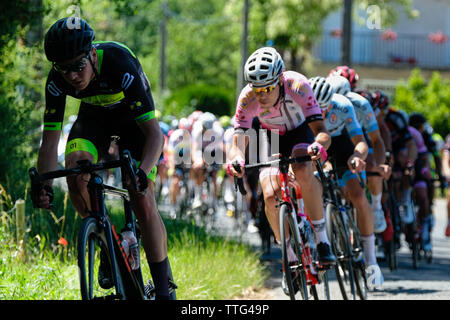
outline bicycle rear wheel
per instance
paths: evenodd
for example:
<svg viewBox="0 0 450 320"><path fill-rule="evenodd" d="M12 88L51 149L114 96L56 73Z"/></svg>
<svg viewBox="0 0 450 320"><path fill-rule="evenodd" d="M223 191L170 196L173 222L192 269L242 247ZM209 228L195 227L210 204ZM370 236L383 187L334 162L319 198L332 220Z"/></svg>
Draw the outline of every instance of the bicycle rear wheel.
<svg viewBox="0 0 450 320"><path fill-rule="evenodd" d="M363 249L361 243L359 230L356 224L356 215L354 211L347 211L347 218L349 232L351 241L350 240L352 251L352 266L357 294L361 300L367 300L367 293L366 278L364 258Z"/></svg>
<svg viewBox="0 0 450 320"><path fill-rule="evenodd" d="M114 272L112 265L111 252L114 250L109 250L104 233L99 231L96 219L89 217L84 220L79 234L78 243L78 262L80 281L81 298L84 300L91 300L96 299L107 300L124 299L122 280L118 272ZM105 268L103 268L110 280L107 284L100 285L99 280L99 268L101 260L103 254L103 263L105 263ZM114 270L118 270L117 263Z"/></svg>
<svg viewBox="0 0 450 320"><path fill-rule="evenodd" d="M326 220L327 234L332 245L333 252L337 259L335 267L336 278L337 278L341 293L344 300L352 299L356 300L356 293L355 282L352 259L352 250L349 237L348 228L343 220L342 222L340 209L335 206L334 204L328 203L326 207Z"/></svg>
<svg viewBox="0 0 450 320"><path fill-rule="evenodd" d="M387 211L391 221L393 230L392 238L388 241L383 243L389 267L391 271L398 269L397 248L397 241L399 238L399 233L400 229L398 225L399 221L399 215L398 208L394 199L393 198L392 194L389 193L385 208Z"/></svg>
<svg viewBox="0 0 450 320"><path fill-rule="evenodd" d="M303 248L302 248L296 229L297 225L294 221L291 212L291 207L286 204L281 204L279 215L280 223L280 230L283 272L291 301L292 300L296 300L296 294L299 290L303 299L308 300L307 282L306 281L305 267L302 261ZM295 253L297 259L294 261L289 261L287 252L288 246L285 240L289 229L290 235L290 243Z"/></svg>

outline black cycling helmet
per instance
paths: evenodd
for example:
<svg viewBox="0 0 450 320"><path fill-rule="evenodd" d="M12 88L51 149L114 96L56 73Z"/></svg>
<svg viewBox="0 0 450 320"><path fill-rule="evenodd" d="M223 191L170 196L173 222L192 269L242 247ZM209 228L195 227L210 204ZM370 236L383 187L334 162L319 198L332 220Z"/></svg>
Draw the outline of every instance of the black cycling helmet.
<svg viewBox="0 0 450 320"><path fill-rule="evenodd" d="M372 94L372 95L374 102L372 106L373 106L373 109L377 109L377 108L381 110L385 110L388 108L389 104L389 98L383 91L379 90L375 90Z"/></svg>
<svg viewBox="0 0 450 320"><path fill-rule="evenodd" d="M92 48L92 42L95 37L94 31L85 20L77 17L68 17L59 20L52 25L45 35L44 46L46 55L48 60L54 62L60 62L73 59L83 53L87 54Z"/></svg>
<svg viewBox="0 0 450 320"><path fill-rule="evenodd" d="M372 95L369 91L362 89L360 89L358 88L353 91L356 93L357 93L369 101L370 104L373 108L374 103L374 99Z"/></svg>
<svg viewBox="0 0 450 320"><path fill-rule="evenodd" d="M422 125L424 125L427 121L425 117L422 113L418 112L414 112L409 115L409 125L417 129Z"/></svg>

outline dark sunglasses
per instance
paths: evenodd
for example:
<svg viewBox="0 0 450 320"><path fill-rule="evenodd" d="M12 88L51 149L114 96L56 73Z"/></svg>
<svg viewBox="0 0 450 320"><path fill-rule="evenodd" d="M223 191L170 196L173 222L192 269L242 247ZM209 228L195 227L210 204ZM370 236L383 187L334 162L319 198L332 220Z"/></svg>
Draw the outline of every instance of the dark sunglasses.
<svg viewBox="0 0 450 320"><path fill-rule="evenodd" d="M86 67L88 59L89 59L90 51L86 56L70 64L64 64L64 65L53 63L53 67L56 71L64 74L68 74L70 72L80 72Z"/></svg>

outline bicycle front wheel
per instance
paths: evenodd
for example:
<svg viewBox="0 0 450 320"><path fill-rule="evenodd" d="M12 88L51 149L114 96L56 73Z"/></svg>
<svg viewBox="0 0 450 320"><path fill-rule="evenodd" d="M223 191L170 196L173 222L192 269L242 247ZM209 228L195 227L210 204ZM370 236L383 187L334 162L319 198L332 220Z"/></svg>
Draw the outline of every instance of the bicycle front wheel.
<svg viewBox="0 0 450 320"><path fill-rule="evenodd" d="M112 261L104 233L99 231L96 219L89 217L83 221L78 240L78 262L80 283L81 297L84 300L95 300L93 299L108 300L123 299L126 297L120 292L121 284L121 278L117 273L117 281L114 281L112 263ZM102 272L100 272L100 264L102 264Z"/></svg>
<svg viewBox="0 0 450 320"><path fill-rule="evenodd" d="M298 228L291 213L291 207L286 204L282 204L279 213L282 260L283 272L286 282L286 284L289 294L291 300L296 300L295 296L297 292L300 292L303 299L308 301L308 296L305 267L302 260L303 250L296 228ZM288 248L288 244L286 242L286 238L288 235L288 229L290 233L290 241L289 243L294 251L296 257L296 261L289 261L287 252Z"/></svg>
<svg viewBox="0 0 450 320"><path fill-rule="evenodd" d="M326 215L327 233L333 248L333 252L337 259L335 267L335 271L341 293L344 300L352 299L356 300L356 294L355 281L352 261L353 257L352 248L350 242L350 238L348 228L342 218L344 217L339 208L329 202L326 207Z"/></svg>

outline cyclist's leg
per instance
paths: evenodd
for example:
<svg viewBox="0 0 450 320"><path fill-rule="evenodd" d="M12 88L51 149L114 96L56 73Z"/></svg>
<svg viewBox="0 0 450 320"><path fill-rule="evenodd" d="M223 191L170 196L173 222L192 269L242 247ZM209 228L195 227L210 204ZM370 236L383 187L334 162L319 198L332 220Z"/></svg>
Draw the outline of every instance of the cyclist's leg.
<svg viewBox="0 0 450 320"><path fill-rule="evenodd" d="M368 283L369 289L373 289L375 287L380 288L384 280L380 268L377 263L376 256L375 238L373 226L373 216L372 209L368 201L363 188L361 187L357 178L352 176L353 174L349 171L347 171L346 191L357 213L357 225L361 235L361 241L364 253L367 274L369 274L368 279ZM344 174L344 179L346 178L346 174Z"/></svg>
<svg viewBox="0 0 450 320"><path fill-rule="evenodd" d="M383 183L382 177L378 176L371 176L367 177L367 184L369 191L371 195L371 204L372 210L374 214L374 232L379 233L383 232L387 226L381 202L383 187L382 183ZM366 160L366 169L369 173L375 171L376 164L373 152L369 148L369 154Z"/></svg>
<svg viewBox="0 0 450 320"><path fill-rule="evenodd" d="M302 195L306 211L308 214L314 227L315 238L319 255L319 259L321 263L333 263L336 259L333 255L326 231L326 224L324 216L324 209L322 195L322 186L318 179L315 177L313 163L309 161L300 163L293 163L292 168L296 180L300 186L301 190L305 190ZM308 155L307 148L310 144L314 142L314 135L307 124L303 124L288 134L287 140L290 144L291 157L298 157Z"/></svg>
<svg viewBox="0 0 450 320"><path fill-rule="evenodd" d="M138 220L142 236L142 241L152 276L155 286L157 299L166 299L169 297L168 288L168 266L167 243L167 236L165 226L157 208L155 197L155 193L156 165L150 173L148 177L148 187L145 193L130 192L131 204L134 212ZM123 112L117 116L118 125L114 126L115 132L121 137L118 143L120 150L127 149L131 152L132 159L141 160L145 139L146 138L129 113Z"/></svg>
<svg viewBox="0 0 450 320"><path fill-rule="evenodd" d="M279 177L278 176L279 172L278 168L267 168L262 170L259 177L261 184L264 198L265 206L265 210L266 216L271 227L273 231L276 241L280 244L280 231L279 220L278 216L279 210L277 207L277 203L276 199L277 197L281 199L282 194L281 193Z"/></svg>
<svg viewBox="0 0 450 320"><path fill-rule="evenodd" d="M72 168L78 166L77 161L84 160L88 160L94 163L97 162L99 157L106 155L110 144L110 135L107 134L107 130L108 123L106 115L102 110L95 110L81 103L79 113L77 119L71 129L66 147L65 156L65 164L66 168ZM87 183L89 179L89 174L69 176L66 179L68 186L69 194L72 204L81 217L85 218L89 215L90 207L90 200L87 188Z"/></svg>
<svg viewBox="0 0 450 320"><path fill-rule="evenodd" d="M192 180L193 178L194 186L194 196L193 207L200 207L202 202L201 198L202 194L202 186L206 176L205 175L205 169L203 168L191 168Z"/></svg>

